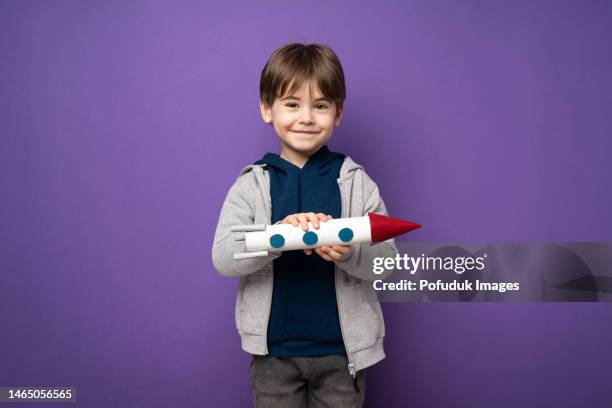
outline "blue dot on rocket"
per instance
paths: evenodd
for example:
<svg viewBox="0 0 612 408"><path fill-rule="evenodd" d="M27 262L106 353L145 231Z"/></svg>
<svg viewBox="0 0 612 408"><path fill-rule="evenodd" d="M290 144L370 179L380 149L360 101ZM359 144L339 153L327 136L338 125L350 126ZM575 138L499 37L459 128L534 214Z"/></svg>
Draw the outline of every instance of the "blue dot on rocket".
<svg viewBox="0 0 612 408"><path fill-rule="evenodd" d="M285 240L283 236L279 234L275 234L271 236L269 240L270 244L273 248L280 248L285 244Z"/></svg>
<svg viewBox="0 0 612 408"><path fill-rule="evenodd" d="M307 231L309 232L304 233L303 237L303 241L305 244L310 246L316 244L318 240L317 234L311 231Z"/></svg>
<svg viewBox="0 0 612 408"><path fill-rule="evenodd" d="M346 242L350 241L353 239L354 233L353 235L353 230L350 228L344 228L339 231L338 235L341 241Z"/></svg>

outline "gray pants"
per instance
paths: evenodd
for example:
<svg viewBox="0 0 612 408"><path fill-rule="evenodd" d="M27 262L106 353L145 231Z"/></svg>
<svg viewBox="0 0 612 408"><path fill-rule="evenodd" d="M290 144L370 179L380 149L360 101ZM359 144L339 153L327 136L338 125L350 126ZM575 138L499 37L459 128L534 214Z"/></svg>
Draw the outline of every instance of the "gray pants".
<svg viewBox="0 0 612 408"><path fill-rule="evenodd" d="M365 389L365 369L357 372L355 382L348 370L348 360L346 355L333 355L317 357L293 357L283 358L254 355L251 365L250 374L254 397L254 404L256 408L319 408L327 407L340 408L359 408L363 405Z"/></svg>

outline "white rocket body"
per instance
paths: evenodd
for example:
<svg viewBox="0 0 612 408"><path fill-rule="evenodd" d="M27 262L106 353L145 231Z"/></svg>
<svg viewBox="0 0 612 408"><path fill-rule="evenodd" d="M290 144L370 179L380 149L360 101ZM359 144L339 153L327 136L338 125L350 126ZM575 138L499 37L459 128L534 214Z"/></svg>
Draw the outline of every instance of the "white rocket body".
<svg viewBox="0 0 612 408"><path fill-rule="evenodd" d="M244 235L245 246L247 252L234 254L234 259L242 259L267 255L269 251L282 251L314 248L319 246L348 245L371 242L371 228L369 216L357 217L333 219L319 223L319 229L315 229L310 222L308 231L303 231L302 227L289 224L283 224L255 226L250 229L260 229L256 231L247 231ZM244 225L234 229L245 231Z"/></svg>
<svg viewBox="0 0 612 408"><path fill-rule="evenodd" d="M319 229L314 229L311 223L308 223L308 231L316 234L317 238L316 243L309 245L304 242L304 238L305 232L300 225L296 227L290 224L280 224L268 226L265 231L249 232L245 233L246 251L264 251L293 250L311 248L319 246L344 245L349 245L355 243L370 242L371 238L370 222L368 216L365 217L359 217L340 219L334 219L324 222L319 222ZM285 241L283 246L275 249L270 243L271 237L277 234L281 235ZM353 233L353 238L347 242L342 241L339 236L339 232L345 228L350 228Z"/></svg>

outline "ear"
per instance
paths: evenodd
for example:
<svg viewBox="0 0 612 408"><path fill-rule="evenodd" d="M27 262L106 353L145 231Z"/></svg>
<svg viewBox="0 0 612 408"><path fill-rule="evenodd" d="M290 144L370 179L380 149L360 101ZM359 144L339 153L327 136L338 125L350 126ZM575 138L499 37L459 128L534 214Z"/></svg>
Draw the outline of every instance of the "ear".
<svg viewBox="0 0 612 408"><path fill-rule="evenodd" d="M342 119L344 111L343 108L339 108L336 113L336 117L334 121L334 125L337 126L339 125Z"/></svg>
<svg viewBox="0 0 612 408"><path fill-rule="evenodd" d="M267 106L267 105L264 101L260 99L260 110L262 118L264 122L269 124L272 121L271 108Z"/></svg>

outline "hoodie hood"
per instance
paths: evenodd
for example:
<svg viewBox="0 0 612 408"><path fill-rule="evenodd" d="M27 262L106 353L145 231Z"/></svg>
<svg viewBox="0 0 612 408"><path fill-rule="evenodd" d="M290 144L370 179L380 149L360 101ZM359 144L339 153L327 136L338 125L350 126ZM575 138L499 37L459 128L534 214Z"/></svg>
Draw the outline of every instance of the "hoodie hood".
<svg viewBox="0 0 612 408"><path fill-rule="evenodd" d="M301 168L286 160L276 154L270 153L265 154L263 158L254 164L264 164L274 168L284 174L294 171L300 171L306 173L316 173L317 175L324 176L333 168L337 169L337 160L343 160L345 156L339 153L332 152L324 145L308 159L302 168Z"/></svg>
<svg viewBox="0 0 612 408"><path fill-rule="evenodd" d="M241 176L252 171L256 168L262 169L269 166L273 165L280 169L287 163L295 168L298 167L282 159L277 155L272 154L268 153L259 161L254 164L246 166L240 171L240 176ZM344 161L341 167L339 177L343 179L351 177L356 170L363 170L364 168L359 164L354 162L349 156L345 156ZM270 158L270 160L266 159L267 155L274 156L286 163L279 163L274 159Z"/></svg>

